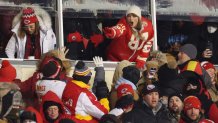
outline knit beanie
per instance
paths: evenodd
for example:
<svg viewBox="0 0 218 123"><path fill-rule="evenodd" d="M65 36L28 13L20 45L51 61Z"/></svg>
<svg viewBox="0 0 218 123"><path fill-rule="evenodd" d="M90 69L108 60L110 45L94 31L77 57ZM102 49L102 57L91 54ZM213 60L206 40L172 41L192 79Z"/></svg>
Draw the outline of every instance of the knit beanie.
<svg viewBox="0 0 218 123"><path fill-rule="evenodd" d="M144 86L144 88L142 90L142 94L145 95L146 95L152 92L159 92L158 88L154 85L152 84L151 84Z"/></svg>
<svg viewBox="0 0 218 123"><path fill-rule="evenodd" d="M179 98L181 101L182 103L184 99L184 97L182 93L174 93L169 96L168 97L168 105L169 103L171 98L175 96Z"/></svg>
<svg viewBox="0 0 218 123"><path fill-rule="evenodd" d="M185 98L184 101L184 109L183 107L184 112L185 112L190 109L195 108L201 110L201 103L199 99L195 96L189 96Z"/></svg>
<svg viewBox="0 0 218 123"><path fill-rule="evenodd" d="M90 69L87 67L83 61L77 61L79 62L75 65L75 69L73 75L73 79L78 80L76 81L81 81L87 84L88 84L92 74Z"/></svg>
<svg viewBox="0 0 218 123"><path fill-rule="evenodd" d="M123 78L130 81L131 82L136 85L138 82L140 78L140 73L139 69L132 65L129 65L131 66L124 67L122 71L123 71Z"/></svg>
<svg viewBox="0 0 218 123"><path fill-rule="evenodd" d="M210 69L211 68L215 70L216 70L216 69L213 64L207 61L203 61L202 63L201 61L201 66L206 70Z"/></svg>
<svg viewBox="0 0 218 123"><path fill-rule="evenodd" d="M184 53L190 57L191 59L195 59L197 55L197 48L192 44L186 44L182 46L179 50L179 51Z"/></svg>
<svg viewBox="0 0 218 123"><path fill-rule="evenodd" d="M127 15L132 13L136 15L140 18L141 18L141 10L138 6L134 5L132 6L127 10L126 15L127 17Z"/></svg>
<svg viewBox="0 0 218 123"><path fill-rule="evenodd" d="M117 95L118 99L125 95L130 94L133 96L134 96L134 91L131 85L127 84L122 84L118 86L117 91Z"/></svg>
<svg viewBox="0 0 218 123"><path fill-rule="evenodd" d="M38 20L35 14L35 12L32 8L28 7L29 8L24 8L22 12L22 23L23 25L27 25L33 23L38 22Z"/></svg>
<svg viewBox="0 0 218 123"><path fill-rule="evenodd" d="M12 82L16 77L16 69L12 66L8 60L3 60L2 63L2 65L0 69L0 82Z"/></svg>
<svg viewBox="0 0 218 123"><path fill-rule="evenodd" d="M41 71L42 73L44 78L58 79L61 71L62 71L62 66L63 68L61 60L55 57L47 57L45 58L44 59L41 67Z"/></svg>

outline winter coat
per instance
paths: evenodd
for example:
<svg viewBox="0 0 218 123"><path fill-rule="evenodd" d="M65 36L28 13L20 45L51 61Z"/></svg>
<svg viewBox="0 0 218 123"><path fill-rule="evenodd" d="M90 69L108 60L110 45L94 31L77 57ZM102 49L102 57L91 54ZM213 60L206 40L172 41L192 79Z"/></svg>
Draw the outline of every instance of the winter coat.
<svg viewBox="0 0 218 123"><path fill-rule="evenodd" d="M22 82L20 81L22 80L16 80L15 82L19 87L22 94L23 98L25 102L28 106L32 106L36 109L39 109L39 105L38 98L36 92L36 82L41 79L41 76L39 72L37 71L33 73L33 75L26 80ZM69 81L72 79L68 77L64 74L66 73L61 73L60 78L61 81Z"/></svg>
<svg viewBox="0 0 218 123"><path fill-rule="evenodd" d="M39 100L41 100L41 97L45 95L48 91L51 91L55 93L59 98L60 99L62 98L62 94L66 85L66 83L62 81L58 80L38 80L36 83L36 92L38 96Z"/></svg>
<svg viewBox="0 0 218 123"><path fill-rule="evenodd" d="M17 114L19 113L22 100L22 96L20 91L9 88L11 87L6 87L8 86L6 82L5 85L1 85L0 90L1 95L0 98L0 119L4 119L3 118L7 119L8 123L17 123L19 119L18 115Z"/></svg>
<svg viewBox="0 0 218 123"><path fill-rule="evenodd" d="M204 29L203 27L203 30L200 36L199 42L197 43L198 53L198 59L201 61L209 61L214 64L218 64L218 51L217 46L218 48L218 41L217 43L218 37L218 33L217 29L214 33L210 34L208 33L206 25ZM207 50L208 44L209 41L212 45L212 57L210 58L203 58L202 55L203 52L206 48Z"/></svg>
<svg viewBox="0 0 218 123"><path fill-rule="evenodd" d="M208 119L209 119L215 122L216 123L218 123L218 117L217 116L218 112L218 108L216 104L214 103L210 106L208 114Z"/></svg>
<svg viewBox="0 0 218 123"><path fill-rule="evenodd" d="M144 112L144 119L145 121L149 121L149 123L170 123L169 111L168 110L162 103L158 103L157 107L155 108L156 110L156 114L155 116L152 110L152 109L147 106L144 101L140 101L136 106Z"/></svg>
<svg viewBox="0 0 218 123"><path fill-rule="evenodd" d="M194 60L189 60L185 62L185 63L178 65L179 72L180 72L179 76L185 78L191 77L194 75L190 74L193 72L200 76L200 77L203 81L207 89L211 88L212 84L210 83L212 83L209 75L206 71L206 70L203 69L198 61Z"/></svg>
<svg viewBox="0 0 218 123"><path fill-rule="evenodd" d="M116 26L112 27L113 31L115 31L115 34L112 39L113 39L107 49L107 57L109 60L116 61L128 60L132 62L139 61L141 61L145 63L149 55L153 42L153 36L154 34L152 25L151 21L143 17L141 18L142 28L139 32L135 29L130 27L127 22L126 19L126 17L122 17L124 18L121 18Z"/></svg>
<svg viewBox="0 0 218 123"><path fill-rule="evenodd" d="M147 123L148 122L144 117L146 114L140 109L134 108L136 109L134 109L127 113L124 113L121 117L122 122L125 123Z"/></svg>
<svg viewBox="0 0 218 123"><path fill-rule="evenodd" d="M40 30L39 29L40 37L40 42L41 54L42 54L54 49L56 44L56 37L52 29L51 24L51 19L47 12L46 11L39 8L34 8L35 12L36 15L39 22ZM18 36L20 27L21 25L21 20L22 12L21 12L14 18L13 23L13 27L12 32L14 32L14 33L8 43L5 51L8 57L11 58L15 58L15 53L17 53L17 58L23 59L25 54L25 49L27 37L25 33L25 35L23 39Z"/></svg>
<svg viewBox="0 0 218 123"><path fill-rule="evenodd" d="M180 119L180 115L177 115L171 112L170 112L169 116L171 123L178 123Z"/></svg>
<svg viewBox="0 0 218 123"><path fill-rule="evenodd" d="M58 119L53 123L58 123L59 119L62 119L60 118L65 117L66 113L66 111L62 101L61 100L56 94L50 91L49 91L43 96L42 97L42 103L40 105L40 112L42 116L43 120L43 123L49 123L49 121L47 121L45 112L46 109L43 109L43 106L46 101L52 101L57 103L61 105L61 111L59 113Z"/></svg>
<svg viewBox="0 0 218 123"><path fill-rule="evenodd" d="M109 107L109 103L107 99L105 98L104 98L99 101L97 99L95 95L89 90L90 88L91 87L81 81L72 80L72 81L67 82L67 84L65 88L62 96L62 100L64 104L70 112L72 116L73 116L77 119L78 123L97 123L97 120L95 119L100 119L103 115L108 113Z"/></svg>
<svg viewBox="0 0 218 123"><path fill-rule="evenodd" d="M105 72L104 67L95 67L94 71L95 70L94 84L93 82L92 91L95 95L96 93L96 87L98 83L98 82L105 81Z"/></svg>

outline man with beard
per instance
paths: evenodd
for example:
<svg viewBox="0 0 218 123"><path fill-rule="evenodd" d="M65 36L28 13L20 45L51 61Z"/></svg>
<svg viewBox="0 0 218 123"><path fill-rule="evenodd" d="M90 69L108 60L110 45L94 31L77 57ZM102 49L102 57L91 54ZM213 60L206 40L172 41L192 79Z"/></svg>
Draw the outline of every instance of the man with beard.
<svg viewBox="0 0 218 123"><path fill-rule="evenodd" d="M183 95L180 93L175 93L171 95L168 97L168 108L170 112L170 117L171 115L170 120L171 118L171 123L178 123L178 122L180 118L180 114L183 108Z"/></svg>
<svg viewBox="0 0 218 123"><path fill-rule="evenodd" d="M112 41L108 47L107 52L107 59L113 61L117 61L128 60L131 62L136 62L136 66L139 68L144 68L145 63L149 55L153 42L153 37L154 33L151 21L150 20L143 17L141 17L141 9L137 6L131 6L127 11L125 17L121 18L116 26L104 28L104 32L106 37L110 39L112 39Z"/></svg>
<svg viewBox="0 0 218 123"><path fill-rule="evenodd" d="M204 114L202 113L201 104L200 100L195 96L189 96L184 99L184 106L179 123L205 123L203 122L210 123L215 123L212 121L204 118Z"/></svg>

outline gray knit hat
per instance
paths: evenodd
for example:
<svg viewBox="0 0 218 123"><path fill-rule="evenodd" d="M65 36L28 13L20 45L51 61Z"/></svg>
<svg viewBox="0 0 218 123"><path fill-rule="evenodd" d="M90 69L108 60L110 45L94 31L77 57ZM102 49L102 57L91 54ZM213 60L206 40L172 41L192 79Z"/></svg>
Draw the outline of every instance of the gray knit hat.
<svg viewBox="0 0 218 123"><path fill-rule="evenodd" d="M195 59L197 55L197 48L192 44L186 44L182 46L179 51L182 52L183 52L188 55L191 59Z"/></svg>

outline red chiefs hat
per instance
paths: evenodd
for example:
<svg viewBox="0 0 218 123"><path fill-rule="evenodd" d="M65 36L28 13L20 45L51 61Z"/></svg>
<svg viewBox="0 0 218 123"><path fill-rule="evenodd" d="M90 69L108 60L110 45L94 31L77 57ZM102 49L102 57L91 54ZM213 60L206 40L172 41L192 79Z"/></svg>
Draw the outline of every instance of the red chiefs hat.
<svg viewBox="0 0 218 123"><path fill-rule="evenodd" d="M201 110L201 103L199 99L195 96L189 96L185 98L184 101L184 108L183 109L185 112L190 109L195 108Z"/></svg>
<svg viewBox="0 0 218 123"><path fill-rule="evenodd" d="M2 63L2 65L0 69L0 82L12 82L16 77L16 69L12 66L8 60L3 60Z"/></svg>
<svg viewBox="0 0 218 123"><path fill-rule="evenodd" d="M35 14L35 12L32 8L28 7L29 8L25 8L23 9L22 18L22 24L27 25L33 23L38 22L38 20Z"/></svg>
<svg viewBox="0 0 218 123"><path fill-rule="evenodd" d="M203 61L205 62L201 62L201 66L206 70L210 69L211 68L215 70L216 70L213 64L207 61Z"/></svg>
<svg viewBox="0 0 218 123"><path fill-rule="evenodd" d="M129 94L133 95L134 97L134 91L131 85L127 84L122 84L118 86L117 91L117 95L118 99L123 96Z"/></svg>

